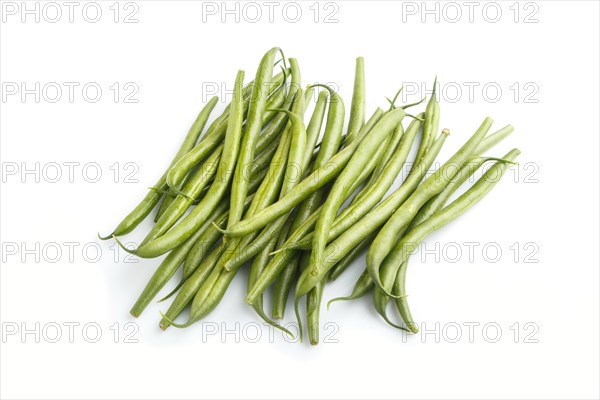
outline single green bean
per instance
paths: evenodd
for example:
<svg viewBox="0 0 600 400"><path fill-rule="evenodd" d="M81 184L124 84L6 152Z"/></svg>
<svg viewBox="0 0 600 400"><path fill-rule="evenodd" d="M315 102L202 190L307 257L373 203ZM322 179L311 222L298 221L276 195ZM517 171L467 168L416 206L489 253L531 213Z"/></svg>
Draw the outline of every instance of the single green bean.
<svg viewBox="0 0 600 400"><path fill-rule="evenodd" d="M348 129L348 136L351 141L352 137L358 133L365 123L366 98L366 94L364 66L364 61L363 57L359 57L356 59L355 72L355 77Z"/></svg>
<svg viewBox="0 0 600 400"><path fill-rule="evenodd" d="M419 184L429 167L433 162L448 135L442 134L436 140L424 159L417 165L413 166L411 173L399 188L357 222L329 244L325 251L325 255L330 255L316 275L310 267L301 274L296 287L296 302L316 285L336 263L352 249L383 225L400 205L402 205Z"/></svg>
<svg viewBox="0 0 600 400"><path fill-rule="evenodd" d="M271 316L274 319L283 319L288 296L292 285L287 283L294 280L297 269L293 268L289 270L287 269L280 275L280 279L275 283ZM293 218L288 218L280 231L277 243L282 244L286 240L293 222ZM292 263L298 263L298 260L293 260ZM288 275L285 275L286 271Z"/></svg>
<svg viewBox="0 0 600 400"><path fill-rule="evenodd" d="M158 267L147 284L136 302L130 312L132 316L139 317L143 311L157 294L162 289L175 273L188 254L191 248L196 245L198 240L211 226L210 221L215 218L220 214L226 211L228 204L222 203L215 208L212 213L210 218L188 239L183 243L171 251Z"/></svg>
<svg viewBox="0 0 600 400"><path fill-rule="evenodd" d="M274 282L288 262L290 262L298 252L296 249L285 249L287 250L278 252L265 269L260 278L247 296L246 302L251 305L257 297L266 290L266 288ZM313 230L320 213L322 207L319 207L308 217L288 239L287 243L293 243ZM368 171L374 167L378 161L377 157L373 157L360 176L356 180L351 188L350 193L357 189L368 176ZM285 246L278 246L281 248L285 248Z"/></svg>
<svg viewBox="0 0 600 400"><path fill-rule="evenodd" d="M160 256L184 241L194 233L221 200L232 178L230 173L235 165L239 151L243 117L242 110L241 88L244 75L243 71L239 71L236 80L230 118L220 163L217 170L215 181L199 204L178 224L163 235L140 247L132 253L144 258Z"/></svg>

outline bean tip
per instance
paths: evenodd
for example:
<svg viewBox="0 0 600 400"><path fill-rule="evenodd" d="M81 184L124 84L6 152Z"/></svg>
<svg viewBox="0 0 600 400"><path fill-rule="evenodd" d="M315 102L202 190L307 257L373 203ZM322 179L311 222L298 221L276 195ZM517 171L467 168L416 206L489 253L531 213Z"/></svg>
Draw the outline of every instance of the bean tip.
<svg viewBox="0 0 600 400"><path fill-rule="evenodd" d="M97 236L99 239L104 241L110 239L115 236L114 233L114 232L106 236L101 236L99 232L98 231Z"/></svg>

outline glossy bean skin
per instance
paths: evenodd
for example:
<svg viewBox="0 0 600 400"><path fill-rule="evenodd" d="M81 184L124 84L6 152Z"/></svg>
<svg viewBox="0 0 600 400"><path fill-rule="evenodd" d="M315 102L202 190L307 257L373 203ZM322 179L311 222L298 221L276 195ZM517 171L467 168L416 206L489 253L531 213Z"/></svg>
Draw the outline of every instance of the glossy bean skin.
<svg viewBox="0 0 600 400"><path fill-rule="evenodd" d="M240 142L242 134L241 130L243 119L243 111L241 93L239 93L244 74L241 70L237 76L230 116L221 159L216 173L215 180L202 200L183 220L163 235L141 246L135 251L136 255L144 258L160 256L184 241L194 233L221 200L227 189L231 178L231 172L236 164L240 146Z"/></svg>
<svg viewBox="0 0 600 400"><path fill-rule="evenodd" d="M464 165L475 151L489 130L493 122L492 118L486 118L479 128L463 146L445 163L433 174L425 180L393 214L382 228L374 240L367 255L367 265L370 276L378 287L383 288L379 279L379 268L384 259L394 246L398 238L398 234L408 225L422 206L431 198L442 191L447 184L456 174L459 168ZM393 295L387 290L388 295Z"/></svg>
<svg viewBox="0 0 600 400"><path fill-rule="evenodd" d="M114 236L122 236L132 231L143 221L159 202L163 195L155 190L150 190L143 199L118 225L111 234L104 237L98 237L102 240L106 240ZM209 101L201 111L189 131L180 148L171 163L170 168L194 146L219 98L215 96ZM167 172L165 172L158 181L154 184L153 188L166 189L166 178Z"/></svg>
<svg viewBox="0 0 600 400"><path fill-rule="evenodd" d="M252 92L246 127L243 137L232 183L230 202L231 206L230 218L227 223L232 225L241 219L243 212L243 204L247 194L247 187L248 181L245 174L245 169L250 162L254 159L254 154L258 138L262 125L261 121L266 108L266 102L269 89L268 84L273 75L274 59L276 54L282 51L276 47L268 51L263 57L259 65L255 79L255 84Z"/></svg>
<svg viewBox="0 0 600 400"><path fill-rule="evenodd" d="M513 149L503 157L503 161L498 161L474 184L463 194L447 206L434 213L422 222L411 229L397 242L392 250L385 259L381 269L381 282L384 288L391 293L395 280L399 281L396 289L397 293L396 297L400 303L399 309L403 318L411 331L415 331L415 325L410 314L407 303L405 285L407 261L417 245L421 243L427 236L456 219L484 197L500 180L499 178L507 171L513 161L521 152L517 149ZM386 307L389 299L384 290L375 287L374 301L377 310L385 319Z"/></svg>

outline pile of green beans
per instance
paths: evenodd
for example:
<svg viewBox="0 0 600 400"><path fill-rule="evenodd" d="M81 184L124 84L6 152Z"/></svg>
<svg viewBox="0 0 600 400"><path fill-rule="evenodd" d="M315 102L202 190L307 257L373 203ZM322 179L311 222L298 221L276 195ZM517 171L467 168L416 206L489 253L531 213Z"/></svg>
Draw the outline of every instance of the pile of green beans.
<svg viewBox="0 0 600 400"><path fill-rule="evenodd" d="M419 325L414 321L407 301L406 272L410 256L427 236L451 222L484 197L515 162L520 150L513 149L500 158L482 155L513 132L510 124L490 135L493 119L486 118L473 135L435 172L427 176L451 131L440 128L440 104L436 93L437 79L423 112L411 115L405 111L427 100L397 107L398 90L387 111L379 107L367 119L364 59L357 58L347 129L343 129L347 111L342 97L329 86L316 84L302 88L299 63L275 46L262 57L253 81L244 85L245 71L237 71L231 103L208 125L219 99L213 96L201 110L170 165L137 206L103 240L114 238L126 251L143 258L154 258L166 254L130 311L137 318L181 270L177 286L157 302L172 300L159 323L160 328L189 326L207 316L218 305L238 271L247 264L249 270L245 300L264 321L294 337L281 323L293 292L297 334L302 339L305 318L310 344L319 343L319 319L326 282L336 279L366 251L364 269L349 295L328 301L357 299L372 292L375 309L389 325L415 334ZM119 238L136 229L155 210L154 224L136 249L125 248ZM464 184L486 163L491 163L481 177L465 190ZM271 315L266 311L265 293L272 286ZM304 115L316 94L316 100L306 126ZM396 307L397 321L388 314L390 299ZM306 317L301 316L300 301L306 295ZM189 305L189 314L184 322L176 322L181 316ZM452 195L460 188L463 194L451 201ZM411 166L405 177L401 172L407 164ZM273 71L281 61L281 72ZM408 160L416 147L414 159Z"/></svg>

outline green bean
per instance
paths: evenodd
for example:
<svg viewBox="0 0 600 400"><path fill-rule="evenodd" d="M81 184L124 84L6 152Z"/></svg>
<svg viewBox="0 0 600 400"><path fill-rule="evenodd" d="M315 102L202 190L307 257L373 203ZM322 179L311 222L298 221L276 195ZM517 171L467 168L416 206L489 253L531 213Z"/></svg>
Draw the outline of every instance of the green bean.
<svg viewBox="0 0 600 400"><path fill-rule="evenodd" d="M517 149L513 149L497 162L473 185L463 194L450 204L432 215L410 230L397 242L392 250L385 259L381 267L381 279L382 289L375 288L374 301L378 313L386 318L385 311L388 300L385 293L391 291L396 277L399 281L395 297L401 302L399 308L403 318L413 332L415 327L406 302L405 282L407 261L414 250L427 236L454 220L483 198L499 181L501 176L506 172L514 160L521 152ZM399 272L402 265L403 271Z"/></svg>
<svg viewBox="0 0 600 400"><path fill-rule="evenodd" d="M170 326L172 321L176 318L193 299L203 285L209 278L213 280L217 279L213 275L214 270L217 265L218 261L224 252L227 244L220 243L201 264L192 275L191 277L187 279L165 314L161 313L162 317L159 326L161 330L165 330Z"/></svg>
<svg viewBox="0 0 600 400"><path fill-rule="evenodd" d="M276 246L276 240L272 240L268 245L264 247L252 261L248 277L247 290L251 288L260 275L265 266L267 265L270 259L270 253ZM262 319L273 326L278 326L275 322L268 318L263 309L263 298L261 295L252 306L253 308Z"/></svg>
<svg viewBox="0 0 600 400"><path fill-rule="evenodd" d="M344 147L350 143L357 138L361 140L368 134L384 115L384 111L378 107L369 119L363 126L360 130L358 134L352 137L348 138L348 135L344 136Z"/></svg>
<svg viewBox="0 0 600 400"><path fill-rule="evenodd" d="M175 190L169 188L168 196L164 196L154 221L156 223L168 208L178 194ZM229 115L230 104L229 104L223 114L215 120L207 132L204 137L213 133L219 127L224 133L227 123L227 118ZM281 107L287 93L279 88L270 94L269 99L269 106L274 108ZM274 77L274 81L281 82L281 86L285 84L287 71L283 70L281 73ZM275 116L276 113L270 112L266 112L263 119L263 125L267 125ZM182 186L185 186L195 173L193 167L182 180ZM245 100L251 93L254 82L252 82L243 89L243 96ZM223 123L223 126L218 126Z"/></svg>
<svg viewBox="0 0 600 400"><path fill-rule="evenodd" d="M493 122L491 118L486 118L474 135L445 163L433 174L425 180L393 214L382 228L374 240L367 255L367 265L369 273L377 286L393 297L391 293L383 288L379 279L379 269L382 262L394 245L400 231L405 228L425 202L443 190L443 189L475 151L489 130Z"/></svg>
<svg viewBox="0 0 600 400"><path fill-rule="evenodd" d="M322 279L307 295L307 300L306 304L307 314L307 325L309 340L310 344L315 345L319 343L319 334L320 326L319 322L320 316L320 308L325 286L326 280ZM310 254L307 252L303 252L300 258L301 270L304 270L310 266Z"/></svg>
<svg viewBox="0 0 600 400"><path fill-rule="evenodd" d="M254 154L262 123L262 116L266 109L266 99L269 89L267 85L268 81L272 76L275 53L281 53L281 49L275 47L270 50L263 56L256 74L255 81L248 113L246 129L243 136L237 164L235 165L234 179L232 180L231 199L230 201L231 207L230 217L228 221L228 225L234 224L241 219L243 212L243 202L247 195L247 189L248 181L244 174L248 164L252 162L254 158Z"/></svg>
<svg viewBox="0 0 600 400"><path fill-rule="evenodd" d="M499 130L485 137L481 144L478 147L474 155L480 155L484 153L511 134L514 130L513 125L507 125Z"/></svg>
<svg viewBox="0 0 600 400"><path fill-rule="evenodd" d="M194 233L221 200L231 180L230 172L236 163L240 145L241 129L243 119L240 92L244 74L241 70L237 76L231 113L221 159L217 171L215 181L199 204L178 224L163 235L139 247L133 253L143 258L156 257L165 253L184 241Z"/></svg>
<svg viewBox="0 0 600 400"><path fill-rule="evenodd" d="M230 228L225 232L227 236L237 237L242 236L259 229L279 217L288 213L294 207L309 196L312 193L322 187L330 181L343 170L348 162L356 153L363 158L365 150L362 150L358 145L365 141L358 138L328 161L325 165L315 171L303 180L282 199L270 206L262 210L252 217L239 222ZM404 114L402 110L398 109L387 114L381 119L367 136L370 138L376 139L382 133L377 133L378 130L383 131L387 134L390 130L390 126L402 118Z"/></svg>
<svg viewBox="0 0 600 400"><path fill-rule="evenodd" d="M322 279L307 295L307 315L309 338L310 344L318 344L319 338L319 326L320 308L326 280ZM356 190L354 186L358 186L364 180L380 161L387 149L390 136L384 139L380 147L376 149L376 152L369 158L357 177L357 179L347 192L346 197ZM299 258L303 263L302 270L306 269L311 263L311 254L307 257ZM281 274L285 274L286 270ZM290 280L290 288L291 286L291 278Z"/></svg>
<svg viewBox="0 0 600 400"><path fill-rule="evenodd" d="M226 223L229 213L228 209L216 218L210 218L206 221L208 228L202 232L185 257L182 280L171 292L157 302L163 302L182 289L180 293L169 309L167 315L175 313L171 318L175 318L191 300L198 288L212 270L221 256L225 248L224 246L213 246L218 242L221 237L220 231L215 228L213 221L218 224ZM249 189L251 193L247 198L244 205L247 210L254 197L255 183L251 182ZM213 249L208 255L205 253ZM228 208L229 203L224 203ZM172 251L167 258L173 253Z"/></svg>
<svg viewBox="0 0 600 400"><path fill-rule="evenodd" d="M129 233L139 225L155 207L162 197L162 194L151 189L144 198L119 224L110 235L103 237L98 235L101 240L105 240L115 236L122 236ZM204 127L219 98L215 96L206 104L199 114L189 131L180 148L174 158L169 168L177 162L182 157L194 146ZM156 183L153 187L165 189L167 172L166 171Z"/></svg>
<svg viewBox="0 0 600 400"><path fill-rule="evenodd" d="M405 330L414 334L418 333L418 326L415 322L407 302L402 299L403 293L401 285L405 280L405 276L408 264L408 258L401 266L398 271L396 278L394 282L393 294L397 297L393 299L400 314L406 326ZM389 321L387 315L384 310L384 315L383 317L385 321ZM392 323L391 325L395 327L399 326ZM372 280L369 278L372 288ZM377 302L377 299L373 300Z"/></svg>
<svg viewBox="0 0 600 400"><path fill-rule="evenodd" d="M279 142L279 137L273 140L269 145L255 160L256 169L250 179L249 189L249 193L254 193L262 181L266 178L268 171L268 165L276 150ZM188 256L184 265L184 279L188 277L199 264L205 256L204 246L193 247ZM202 242L209 243L215 243L221 236L221 232L214 227L210 228L207 233L209 236ZM218 220L214 221L216 225L223 225L219 218Z"/></svg>
<svg viewBox="0 0 600 400"><path fill-rule="evenodd" d="M305 170L306 169L312 157L312 154L316 146L321 130L325 114L326 105L329 96L327 92L320 92L309 123L306 128L307 141L305 158L302 164ZM324 136L324 142L322 142L320 148L328 144L325 142L326 136ZM315 161L317 164L318 157L318 152ZM312 86L308 90L314 90ZM307 102L305 98L305 105ZM313 170L315 165L313 164Z"/></svg>
<svg viewBox="0 0 600 400"><path fill-rule="evenodd" d="M229 210L214 218L208 218L206 222L210 225L195 242L192 248L188 252L183 265L183 272L181 281L171 292L157 302L162 302L168 299L180 289L185 282L194 272L199 266L208 253L219 240L222 236L220 231L214 225L221 225L227 221ZM257 188L267 174L267 168L254 174L251 180L249 187L249 195L245 202L245 208L249 206L252 199Z"/></svg>
<svg viewBox="0 0 600 400"><path fill-rule="evenodd" d="M355 77L348 129L348 136L351 141L352 137L357 134L363 126L365 122L366 94L364 68L364 61L363 57L359 57L356 59L355 72Z"/></svg>

